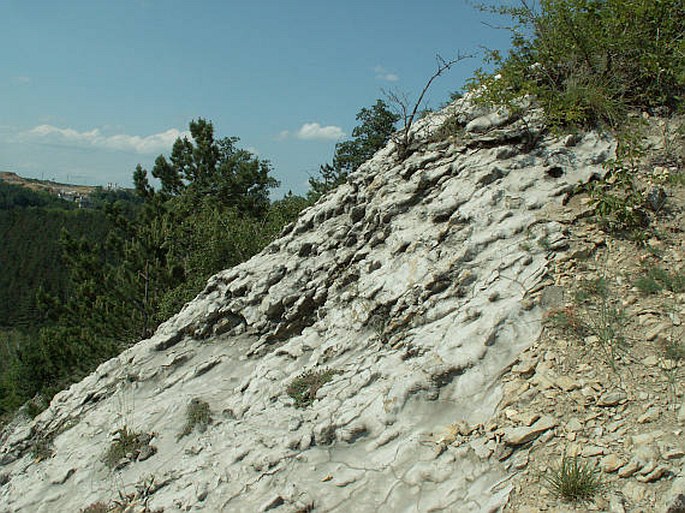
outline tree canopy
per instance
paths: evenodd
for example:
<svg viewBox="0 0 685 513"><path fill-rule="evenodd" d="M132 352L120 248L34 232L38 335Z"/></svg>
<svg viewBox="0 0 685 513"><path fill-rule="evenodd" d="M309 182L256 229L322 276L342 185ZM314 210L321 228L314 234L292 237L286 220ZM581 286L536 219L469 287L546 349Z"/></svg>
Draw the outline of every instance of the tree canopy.
<svg viewBox="0 0 685 513"><path fill-rule="evenodd" d="M208 121L201 118L190 122L189 126L192 142L186 137L179 138L175 141L169 160L161 154L156 160L151 173L161 184L160 191L154 191L147 178L147 171L138 165L133 176L135 186L140 196L149 200L156 196L163 200L168 200L174 197L182 197L195 201L200 201L204 198L211 198L225 207L237 208L241 213L255 215L262 214L269 205L269 190L279 185L278 181L270 175L272 170L269 162L256 157L248 151L237 147L238 137L215 139L213 124Z"/></svg>

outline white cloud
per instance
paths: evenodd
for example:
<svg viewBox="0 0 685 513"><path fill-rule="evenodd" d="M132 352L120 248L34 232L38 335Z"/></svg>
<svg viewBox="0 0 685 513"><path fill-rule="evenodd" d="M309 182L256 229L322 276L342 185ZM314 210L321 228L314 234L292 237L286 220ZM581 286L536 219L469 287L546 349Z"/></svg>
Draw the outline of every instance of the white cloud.
<svg viewBox="0 0 685 513"><path fill-rule="evenodd" d="M336 126L322 126L318 123L306 123L296 132L295 136L299 139L306 140L337 140L341 138L345 135L342 129Z"/></svg>
<svg viewBox="0 0 685 513"><path fill-rule="evenodd" d="M399 76L397 74L390 72L382 66L379 65L374 67L373 71L376 73L376 79L391 82L395 82L399 80Z"/></svg>
<svg viewBox="0 0 685 513"><path fill-rule="evenodd" d="M178 137L190 137L190 133L172 129L147 136L141 136L124 134L104 135L99 128L88 131L80 132L70 128L61 128L46 124L43 124L21 134L21 139L50 143L64 146L102 148L115 151L130 152L141 154L153 154L169 150Z"/></svg>
<svg viewBox="0 0 685 513"><path fill-rule="evenodd" d="M13 76L12 78L12 82L18 85L27 85L31 84L32 81L30 77L21 75L22 76Z"/></svg>

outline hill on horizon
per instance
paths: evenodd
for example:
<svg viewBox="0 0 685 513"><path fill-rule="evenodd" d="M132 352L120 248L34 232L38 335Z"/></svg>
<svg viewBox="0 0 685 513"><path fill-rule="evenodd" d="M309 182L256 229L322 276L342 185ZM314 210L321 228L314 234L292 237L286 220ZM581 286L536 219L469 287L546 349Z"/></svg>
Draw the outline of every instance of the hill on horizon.
<svg viewBox="0 0 685 513"><path fill-rule="evenodd" d="M42 191L57 195L68 192L83 195L90 195L99 187L105 188L108 186L94 186L70 184L58 182L50 180L43 180L23 177L12 171L0 171L0 181L10 184L20 186L35 191Z"/></svg>

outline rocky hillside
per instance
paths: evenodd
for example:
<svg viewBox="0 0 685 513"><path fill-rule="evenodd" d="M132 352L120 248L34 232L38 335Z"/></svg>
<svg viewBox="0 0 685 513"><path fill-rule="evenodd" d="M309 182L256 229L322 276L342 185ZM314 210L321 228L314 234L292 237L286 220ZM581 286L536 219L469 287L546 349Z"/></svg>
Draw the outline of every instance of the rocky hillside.
<svg viewBox="0 0 685 513"><path fill-rule="evenodd" d="M623 379L607 373L599 356L571 362L564 357L570 338L544 327L551 314L565 308L574 272L560 266L578 257L575 226L588 209L564 204L577 184L602 173L601 164L614 153L615 141L595 133L557 138L542 133L533 109L525 120L473 106L467 98L419 122L408 158L400 160L393 142L351 176L348 183L322 198L258 256L211 279L203 292L156 332L53 400L49 408L33 421L18 420L2 435L0 511L90 511L461 512L515 511L556 510L554 500L540 506L535 467L553 463L566 439L588 457L613 456L625 466L632 452L615 450L603 435L633 436L632 417L623 415L623 404L662 404L648 392L639 402L627 391L601 383L605 375L617 386ZM660 476L645 484L670 482L682 457L669 437L670 464L654 457L629 476ZM644 496L632 498L634 504L648 504ZM607 416L622 424L610 429Z"/></svg>

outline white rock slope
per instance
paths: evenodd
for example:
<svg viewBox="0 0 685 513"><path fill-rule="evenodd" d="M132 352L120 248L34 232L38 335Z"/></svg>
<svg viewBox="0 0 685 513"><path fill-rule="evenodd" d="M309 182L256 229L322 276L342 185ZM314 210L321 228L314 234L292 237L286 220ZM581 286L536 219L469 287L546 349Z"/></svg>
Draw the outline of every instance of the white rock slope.
<svg viewBox="0 0 685 513"><path fill-rule="evenodd" d="M593 133L565 141L539 136L534 114L526 122L485 112L463 100L420 123L410 157L399 163L392 142L350 178L350 182L322 199L258 256L211 279L206 289L148 340L142 341L57 397L37 421L16 426L2 438L0 511L67 512L138 491L139 505L173 511L376 512L496 512L509 492L505 470L490 454L498 447L445 446L439 439L453 422L463 430L489 419L500 399L498 376L540 333L541 310L536 299L547 274L547 252L565 245L561 225L545 217L579 181L587 180L613 151L613 143ZM148 448L111 469L102 461L116 430L125 427L153 435ZM332 370L336 373L316 394L316 400L307 408L296 408L285 390L293 380L308 370ZM186 423L185 410L194 397L209 403L213 420L206 430L178 438ZM442 122L456 117L462 133L445 141L436 135ZM36 459L29 449L41 440L51 442L52 456Z"/></svg>

